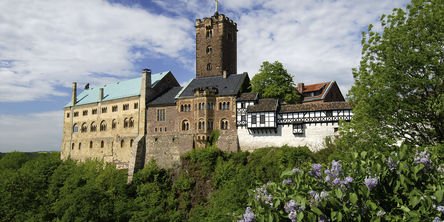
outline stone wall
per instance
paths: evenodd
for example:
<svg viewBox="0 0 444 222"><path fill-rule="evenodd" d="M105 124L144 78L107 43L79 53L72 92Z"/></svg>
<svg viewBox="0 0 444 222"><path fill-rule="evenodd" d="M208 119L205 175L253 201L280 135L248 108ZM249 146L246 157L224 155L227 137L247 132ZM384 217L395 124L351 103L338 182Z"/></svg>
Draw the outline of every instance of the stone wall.
<svg viewBox="0 0 444 222"><path fill-rule="evenodd" d="M172 168L180 164L180 156L192 150L193 144L193 134L181 134L175 135L169 134L171 135L150 135L146 137L146 147L145 164L154 159L160 167L167 168Z"/></svg>

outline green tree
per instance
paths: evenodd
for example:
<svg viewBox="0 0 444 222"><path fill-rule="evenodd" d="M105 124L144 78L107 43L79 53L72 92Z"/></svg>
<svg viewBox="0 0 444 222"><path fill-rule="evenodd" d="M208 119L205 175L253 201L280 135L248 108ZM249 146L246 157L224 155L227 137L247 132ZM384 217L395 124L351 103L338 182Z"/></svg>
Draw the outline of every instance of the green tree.
<svg viewBox="0 0 444 222"><path fill-rule="evenodd" d="M444 141L444 68L443 64L444 52L444 2L439 0L413 0L406 10L394 9L391 15L381 17L382 33L375 31L371 24L368 29L368 33L363 33L362 44L362 59L359 67L353 70L355 82L349 93L349 99L353 106L354 117L350 132L356 135L359 141L369 141L375 144L392 144L395 140L403 139L407 142L415 144L435 144Z"/></svg>
<svg viewBox="0 0 444 222"><path fill-rule="evenodd" d="M292 75L290 75L280 62L276 61L273 63L267 62L269 61L264 61L260 68L258 73L252 78L251 83L251 88L253 92L258 92L262 98L274 98L278 99L283 102L294 104L300 101L300 97L295 89Z"/></svg>

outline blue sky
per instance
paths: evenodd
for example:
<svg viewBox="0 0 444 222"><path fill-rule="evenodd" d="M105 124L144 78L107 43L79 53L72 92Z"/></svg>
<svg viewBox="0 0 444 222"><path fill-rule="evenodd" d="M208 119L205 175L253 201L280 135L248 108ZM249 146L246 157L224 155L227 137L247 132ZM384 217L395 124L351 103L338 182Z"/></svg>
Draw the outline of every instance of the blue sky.
<svg viewBox="0 0 444 222"><path fill-rule="evenodd" d="M181 84L195 76L195 36L194 25L195 19L214 15L215 4L213 0L50 0L41 1L29 0L5 0L0 2L0 8L4 9L0 17L0 152L17 151L59 150L61 140L63 106L70 101L72 81L78 82L80 88L88 82L92 86L140 76L142 68L150 68L154 73L171 70ZM366 31L369 24L374 24L378 28L380 14L390 14L393 8L406 6L407 0L376 0L372 1L326 0L322 1L296 0L220 0L219 11L238 23L238 73L248 72L251 79L263 61L280 61L294 77L295 82L315 83L325 81L336 80L345 96L353 83L351 69L359 64L361 48L361 32Z"/></svg>

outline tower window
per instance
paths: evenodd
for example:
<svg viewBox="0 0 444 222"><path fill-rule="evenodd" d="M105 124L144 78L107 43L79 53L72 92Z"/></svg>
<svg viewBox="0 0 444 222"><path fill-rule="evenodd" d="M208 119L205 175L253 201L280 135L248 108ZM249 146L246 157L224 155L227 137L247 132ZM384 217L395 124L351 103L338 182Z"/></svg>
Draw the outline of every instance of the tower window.
<svg viewBox="0 0 444 222"><path fill-rule="evenodd" d="M207 69L209 72L212 68L212 67L211 63L208 63L207 65Z"/></svg>
<svg viewBox="0 0 444 222"><path fill-rule="evenodd" d="M209 54L213 53L212 52L212 47L210 46L209 45L206 49L206 53Z"/></svg>
<svg viewBox="0 0 444 222"><path fill-rule="evenodd" d="M206 38L212 38L212 33L213 35L212 30L212 29L208 27L207 26L206 34Z"/></svg>

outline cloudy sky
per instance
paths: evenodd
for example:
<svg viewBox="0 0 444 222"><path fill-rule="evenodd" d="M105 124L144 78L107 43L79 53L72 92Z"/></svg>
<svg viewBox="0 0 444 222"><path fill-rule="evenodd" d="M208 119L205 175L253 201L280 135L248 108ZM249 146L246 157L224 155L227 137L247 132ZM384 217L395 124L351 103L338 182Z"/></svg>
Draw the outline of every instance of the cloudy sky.
<svg viewBox="0 0 444 222"><path fill-rule="evenodd" d="M180 83L184 83L195 76L195 38L194 19L214 15L215 2L211 0L95 0L2 0L0 18L0 152L17 151L58 150L61 142L63 106L70 101L71 83L75 81L81 86L89 82L92 86L140 76L142 68L151 68L154 73L171 70ZM353 1L347 0L220 0L219 11L238 23L238 72L248 72L251 79L263 61L280 61L294 77L295 82L315 83L325 81L336 80L345 95L353 83L351 69L359 64L361 48L361 32L366 31L369 24L378 24L381 14L391 13L393 8L406 6L407 0L393 0Z"/></svg>

